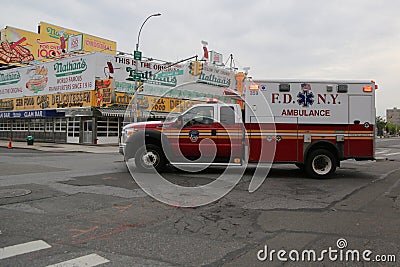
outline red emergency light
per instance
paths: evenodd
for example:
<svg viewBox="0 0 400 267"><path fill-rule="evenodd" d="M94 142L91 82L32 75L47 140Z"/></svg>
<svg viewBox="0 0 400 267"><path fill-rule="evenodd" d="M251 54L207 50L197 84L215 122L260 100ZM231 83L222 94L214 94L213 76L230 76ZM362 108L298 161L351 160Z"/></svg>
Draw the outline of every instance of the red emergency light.
<svg viewBox="0 0 400 267"><path fill-rule="evenodd" d="M209 103L218 103L218 99L216 98L206 98L206 102Z"/></svg>
<svg viewBox="0 0 400 267"><path fill-rule="evenodd" d="M371 86L363 86L363 92L367 92L368 93L373 91L373 87Z"/></svg>
<svg viewBox="0 0 400 267"><path fill-rule="evenodd" d="M374 88L377 89L378 89L378 85L376 84L374 80L370 81L374 84Z"/></svg>

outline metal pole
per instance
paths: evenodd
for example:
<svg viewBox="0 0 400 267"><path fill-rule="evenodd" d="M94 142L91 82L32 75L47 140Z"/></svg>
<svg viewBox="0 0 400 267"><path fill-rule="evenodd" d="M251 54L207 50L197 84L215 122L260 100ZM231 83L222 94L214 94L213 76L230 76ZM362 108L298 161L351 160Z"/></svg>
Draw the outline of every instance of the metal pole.
<svg viewBox="0 0 400 267"><path fill-rule="evenodd" d="M138 82L136 78L135 81L135 89L133 103L134 122L136 123L138 120L138 103L137 99L138 95ZM139 72L138 71L139 60L135 60L135 73ZM134 51L138 51L139 45L139 35L138 37L138 42L136 45L136 50ZM139 34L140 36L140 32L139 30Z"/></svg>
<svg viewBox="0 0 400 267"><path fill-rule="evenodd" d="M138 82L139 81L135 80L135 90L133 102L134 120L135 124L138 120L138 103L137 99L138 93ZM144 25L150 18L155 16L159 16L162 14L158 13L157 14L153 14L147 17L143 23L142 24L138 33L137 42L135 47L135 51L139 51L139 41L141 32ZM135 72L138 73L139 61L137 58L135 61L136 65L135 68Z"/></svg>

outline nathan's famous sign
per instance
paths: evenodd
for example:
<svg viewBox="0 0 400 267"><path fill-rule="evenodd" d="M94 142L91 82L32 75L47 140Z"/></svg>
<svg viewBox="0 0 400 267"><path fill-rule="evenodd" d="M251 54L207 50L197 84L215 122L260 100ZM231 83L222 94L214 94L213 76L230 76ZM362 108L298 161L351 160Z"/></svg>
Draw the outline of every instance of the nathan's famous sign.
<svg viewBox="0 0 400 267"><path fill-rule="evenodd" d="M82 42L82 50L86 52L100 52L112 54L116 54L116 42L101 38L73 30L51 24L44 22L40 22L40 33L41 40L60 43L60 50L64 49L61 45L65 45L65 48L68 52L68 45L67 41L70 36L83 35ZM63 52L61 51L57 51L57 53ZM62 42L67 42L63 44Z"/></svg>
<svg viewBox="0 0 400 267"><path fill-rule="evenodd" d="M0 72L0 99L19 97L25 96L44 95L52 93L59 93L83 91L95 89L95 79L98 78L104 79L109 77L109 73L105 71L113 59L112 55L100 53L89 54L66 58L43 63L36 65L10 69L6 70Z"/></svg>

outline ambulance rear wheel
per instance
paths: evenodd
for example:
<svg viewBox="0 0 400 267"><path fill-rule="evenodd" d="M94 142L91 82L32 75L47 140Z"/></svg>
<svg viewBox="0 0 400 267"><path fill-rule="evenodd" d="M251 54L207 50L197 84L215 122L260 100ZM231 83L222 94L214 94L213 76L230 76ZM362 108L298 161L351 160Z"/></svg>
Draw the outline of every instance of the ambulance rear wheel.
<svg viewBox="0 0 400 267"><path fill-rule="evenodd" d="M160 172L164 170L166 165L166 160L165 156L163 152L158 146L150 144L147 145L140 148L139 148L135 155L135 161L136 167L139 171L146 172L147 172L154 169Z"/></svg>
<svg viewBox="0 0 400 267"><path fill-rule="evenodd" d="M307 175L313 178L325 178L331 176L335 171L337 166L335 157L329 150L323 149L318 149L311 152L307 158L305 166L305 170Z"/></svg>

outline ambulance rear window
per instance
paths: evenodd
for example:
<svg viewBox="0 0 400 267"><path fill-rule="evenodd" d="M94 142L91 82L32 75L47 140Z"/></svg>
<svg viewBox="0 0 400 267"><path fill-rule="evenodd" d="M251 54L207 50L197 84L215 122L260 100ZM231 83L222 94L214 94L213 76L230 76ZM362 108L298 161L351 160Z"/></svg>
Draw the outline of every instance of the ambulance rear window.
<svg viewBox="0 0 400 267"><path fill-rule="evenodd" d="M220 120L223 125L230 125L235 124L235 114L234 107L230 106L222 106L220 110Z"/></svg>
<svg viewBox="0 0 400 267"><path fill-rule="evenodd" d="M348 85L346 84L340 84L342 85L338 85L337 88L337 92L340 93L347 93L348 91Z"/></svg>
<svg viewBox="0 0 400 267"><path fill-rule="evenodd" d="M290 84L286 84L287 83L283 84L279 84L279 91L282 92L289 92L290 90Z"/></svg>

